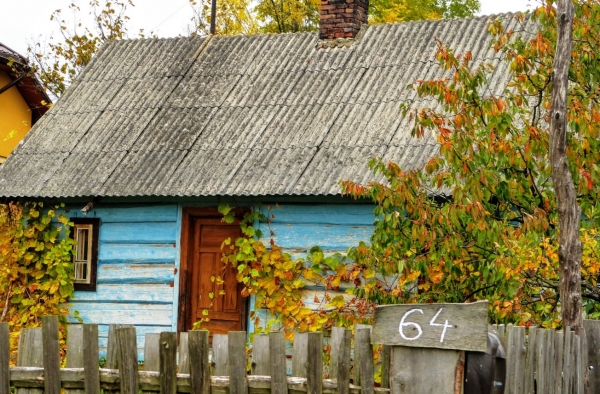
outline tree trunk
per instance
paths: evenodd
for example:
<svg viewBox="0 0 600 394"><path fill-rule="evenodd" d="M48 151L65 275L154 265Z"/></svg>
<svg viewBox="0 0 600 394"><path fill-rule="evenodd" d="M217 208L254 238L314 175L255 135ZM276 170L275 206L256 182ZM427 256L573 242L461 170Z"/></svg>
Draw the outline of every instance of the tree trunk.
<svg viewBox="0 0 600 394"><path fill-rule="evenodd" d="M566 145L568 74L571 57L572 45L572 35L574 11L572 0L560 0L558 6L557 22L558 36L554 64L550 133L550 158L552 170L552 174L558 205L560 241L559 253L560 271L560 295L562 316L564 326L570 326L578 332L582 325L581 269L582 247L579 237L581 211L577 203L574 183L572 178L566 153Z"/></svg>

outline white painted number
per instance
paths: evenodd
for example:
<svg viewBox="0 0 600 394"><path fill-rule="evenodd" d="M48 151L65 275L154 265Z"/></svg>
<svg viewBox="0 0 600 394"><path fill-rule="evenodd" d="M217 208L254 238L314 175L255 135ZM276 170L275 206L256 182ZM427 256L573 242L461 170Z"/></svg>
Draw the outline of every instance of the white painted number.
<svg viewBox="0 0 600 394"><path fill-rule="evenodd" d="M445 324L441 324L435 323L436 318L439 316L443 309L444 308L440 308L440 309L431 320L430 323L431 326L439 326L443 327L443 329L442 334L440 339L440 343L443 343L447 328L452 328L452 326L448 324L448 320L445 320Z"/></svg>
<svg viewBox="0 0 600 394"><path fill-rule="evenodd" d="M405 319L411 314L415 312L419 312L419 313L423 314L423 310L419 309L412 309L407 312L404 315L401 320L399 327L399 332L402 338L406 340L411 341L417 340L421 336L423 332L421 327L419 324L411 322L405 323ZM403 328L406 326L411 326L415 327L418 332L417 336L411 337L407 337L404 333Z"/></svg>
<svg viewBox="0 0 600 394"><path fill-rule="evenodd" d="M422 328L418 323L410 322L405 321L407 317L416 312L423 314L423 309L411 309L403 315L399 325L399 332L401 336L404 340L413 341L418 339L422 336L423 332ZM452 326L448 324L448 320L445 320L445 324L434 323L443 310L441 307L431 320L429 324L430 326L443 327L442 334L441 333L440 343L444 342L445 335L448 328L452 328ZM417 331L417 335L411 337L407 337L404 332L404 328L409 326L414 327Z"/></svg>

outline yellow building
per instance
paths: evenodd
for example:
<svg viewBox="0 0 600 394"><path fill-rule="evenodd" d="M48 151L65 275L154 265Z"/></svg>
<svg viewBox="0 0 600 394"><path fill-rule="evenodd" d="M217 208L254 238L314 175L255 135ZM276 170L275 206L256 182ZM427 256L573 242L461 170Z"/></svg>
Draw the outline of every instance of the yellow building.
<svg viewBox="0 0 600 394"><path fill-rule="evenodd" d="M33 124L47 111L50 100L37 80L29 70L26 60L19 54L0 43L0 165L4 161L16 146L28 132Z"/></svg>

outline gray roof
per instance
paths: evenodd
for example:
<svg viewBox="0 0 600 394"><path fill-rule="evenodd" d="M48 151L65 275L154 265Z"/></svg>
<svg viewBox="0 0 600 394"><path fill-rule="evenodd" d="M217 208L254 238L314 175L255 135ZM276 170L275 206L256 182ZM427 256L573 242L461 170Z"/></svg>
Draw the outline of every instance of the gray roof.
<svg viewBox="0 0 600 394"><path fill-rule="evenodd" d="M471 50L477 62L486 61L497 65L490 87L496 93L503 91L509 76L508 65L501 63L490 46L491 38L487 32L489 17L368 26L353 45L319 49L317 33L221 37L127 40L107 43L58 102L36 125L0 169L0 195L10 197L149 196L335 195L340 193L339 180L368 181L372 176L366 162L372 157L394 160L404 168L420 167L439 150L435 137L411 138L408 118L403 120L399 103L415 99L415 92L405 87L417 80L443 77L444 73L435 62L436 37L459 52ZM501 16L514 31L522 28L511 14ZM414 106L431 106L432 102L415 101Z"/></svg>

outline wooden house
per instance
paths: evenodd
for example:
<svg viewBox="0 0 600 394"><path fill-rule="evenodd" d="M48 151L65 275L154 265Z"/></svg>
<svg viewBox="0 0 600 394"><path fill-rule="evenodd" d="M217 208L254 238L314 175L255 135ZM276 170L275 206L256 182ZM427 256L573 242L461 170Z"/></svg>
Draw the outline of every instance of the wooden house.
<svg viewBox="0 0 600 394"><path fill-rule="evenodd" d="M367 26L362 5L348 1L340 18L355 21L342 28L338 16L323 18L320 33L126 40L107 43L51 110L38 123L0 169L0 196L12 198L67 202L79 236L76 262L78 289L70 305L85 322L99 323L101 336L106 337L109 323L136 324L141 346L145 332L189 329L207 308L213 332L250 329L248 315L252 303L231 290L216 299L212 307L207 293L214 291L210 278L222 270L220 245L224 238L239 235L239 226L224 224L216 208L221 202L252 210L278 204L271 227L277 243L293 254L301 254L317 244L326 252L344 252L347 248L369 238L373 225L372 205L341 197L339 181L345 179L367 182L372 176L366 162L373 156L395 161L404 168L419 167L438 152L437 137L411 138L408 119L403 119L399 104L413 99L415 106L432 105L415 99L415 92L405 87L417 80L445 77L436 62L437 37L459 52L470 50L477 62L485 61L497 65L489 91L503 91L510 72L490 46L486 17ZM515 31L522 28L512 15L499 16ZM236 289L237 284L230 273L225 275L226 289ZM307 300L312 300L315 289L307 289ZM326 14L336 7L321 7Z"/></svg>
<svg viewBox="0 0 600 394"><path fill-rule="evenodd" d="M48 106L51 102L38 80L30 71L26 59L13 50L0 43L0 164L2 164L14 148L29 131L32 125L48 110Z"/></svg>

